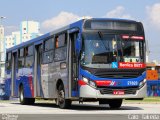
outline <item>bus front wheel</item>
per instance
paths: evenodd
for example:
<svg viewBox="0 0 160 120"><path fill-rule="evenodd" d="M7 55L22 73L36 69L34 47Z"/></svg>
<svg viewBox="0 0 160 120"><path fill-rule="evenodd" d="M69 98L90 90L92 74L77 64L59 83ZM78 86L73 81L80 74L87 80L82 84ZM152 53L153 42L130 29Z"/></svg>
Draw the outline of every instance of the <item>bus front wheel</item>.
<svg viewBox="0 0 160 120"><path fill-rule="evenodd" d="M112 99L109 101L109 105L111 109L117 109L121 107L123 99Z"/></svg>
<svg viewBox="0 0 160 120"><path fill-rule="evenodd" d="M57 103L61 109L69 108L71 105L71 100L67 99L65 99L65 92L63 84L62 86L61 84L58 88L58 95L57 102L59 103Z"/></svg>

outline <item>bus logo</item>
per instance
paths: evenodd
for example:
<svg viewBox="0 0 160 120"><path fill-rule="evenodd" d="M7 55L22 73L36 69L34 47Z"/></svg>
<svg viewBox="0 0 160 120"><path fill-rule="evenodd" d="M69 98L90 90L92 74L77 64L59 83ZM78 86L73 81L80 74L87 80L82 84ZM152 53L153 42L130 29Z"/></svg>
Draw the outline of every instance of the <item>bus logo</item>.
<svg viewBox="0 0 160 120"><path fill-rule="evenodd" d="M115 80L114 82L113 80L110 84L110 86L115 86L116 84Z"/></svg>
<svg viewBox="0 0 160 120"><path fill-rule="evenodd" d="M116 62L112 62L112 68L118 68L118 63Z"/></svg>

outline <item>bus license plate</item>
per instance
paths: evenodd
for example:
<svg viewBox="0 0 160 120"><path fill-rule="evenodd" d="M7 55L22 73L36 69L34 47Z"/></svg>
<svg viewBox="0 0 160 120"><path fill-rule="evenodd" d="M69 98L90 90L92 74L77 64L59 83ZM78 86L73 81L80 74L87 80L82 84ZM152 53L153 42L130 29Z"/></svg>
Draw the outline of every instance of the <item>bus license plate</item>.
<svg viewBox="0 0 160 120"><path fill-rule="evenodd" d="M125 94L124 90L114 90L113 93L115 95L124 95Z"/></svg>

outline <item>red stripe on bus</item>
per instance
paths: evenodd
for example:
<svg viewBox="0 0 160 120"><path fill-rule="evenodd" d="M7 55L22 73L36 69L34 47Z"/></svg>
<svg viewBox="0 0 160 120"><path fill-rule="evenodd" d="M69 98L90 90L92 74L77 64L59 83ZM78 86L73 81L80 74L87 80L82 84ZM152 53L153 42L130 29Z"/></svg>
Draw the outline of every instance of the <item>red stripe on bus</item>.
<svg viewBox="0 0 160 120"><path fill-rule="evenodd" d="M97 86L109 86L110 85L112 81L110 80L102 80L100 81L95 81Z"/></svg>
<svg viewBox="0 0 160 120"><path fill-rule="evenodd" d="M34 92L33 83L32 76L29 76L28 81L29 79L29 84L32 96L33 98L34 96Z"/></svg>
<svg viewBox="0 0 160 120"><path fill-rule="evenodd" d="M80 86L84 85L88 84L83 81L84 80L79 80L78 83Z"/></svg>

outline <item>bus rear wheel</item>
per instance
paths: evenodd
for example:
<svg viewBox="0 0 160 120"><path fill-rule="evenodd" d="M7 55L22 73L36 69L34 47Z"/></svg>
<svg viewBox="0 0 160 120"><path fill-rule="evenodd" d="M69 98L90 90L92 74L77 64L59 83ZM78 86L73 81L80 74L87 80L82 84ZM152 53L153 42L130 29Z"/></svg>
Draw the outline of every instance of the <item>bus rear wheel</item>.
<svg viewBox="0 0 160 120"><path fill-rule="evenodd" d="M25 105L31 105L35 103L35 98L25 98L24 95L24 91L23 86L20 87L19 96L20 104Z"/></svg>
<svg viewBox="0 0 160 120"><path fill-rule="evenodd" d="M119 109L121 107L123 99L112 99L109 101L109 105L111 109Z"/></svg>
<svg viewBox="0 0 160 120"><path fill-rule="evenodd" d="M61 84L58 88L58 95L57 102L59 103L57 103L61 109L69 108L71 105L71 100L67 99L65 99L65 92L63 84L62 86Z"/></svg>

